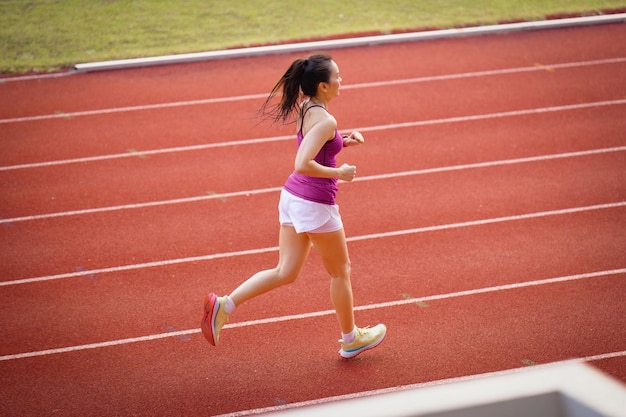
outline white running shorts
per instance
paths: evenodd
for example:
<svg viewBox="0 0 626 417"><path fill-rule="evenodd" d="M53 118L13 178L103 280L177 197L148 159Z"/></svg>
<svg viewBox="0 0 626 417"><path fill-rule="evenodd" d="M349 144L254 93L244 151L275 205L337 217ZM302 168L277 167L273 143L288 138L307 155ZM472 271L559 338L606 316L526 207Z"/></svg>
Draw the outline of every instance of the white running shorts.
<svg viewBox="0 0 626 417"><path fill-rule="evenodd" d="M289 226L293 226L297 233L309 232L310 233L321 233L332 232L342 229L343 225L338 205L329 205L310 201L296 196L283 189L281 192L279 203L279 221L281 225Z"/></svg>

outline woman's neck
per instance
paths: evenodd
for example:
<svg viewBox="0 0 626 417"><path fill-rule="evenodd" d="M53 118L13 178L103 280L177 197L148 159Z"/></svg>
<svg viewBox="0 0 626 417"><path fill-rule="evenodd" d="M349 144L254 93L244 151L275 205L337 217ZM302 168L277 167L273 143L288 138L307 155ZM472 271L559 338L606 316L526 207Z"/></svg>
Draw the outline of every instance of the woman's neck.
<svg viewBox="0 0 626 417"><path fill-rule="evenodd" d="M326 110L328 107L328 102L316 97L312 97L309 99L309 103L312 105L318 105L324 107Z"/></svg>

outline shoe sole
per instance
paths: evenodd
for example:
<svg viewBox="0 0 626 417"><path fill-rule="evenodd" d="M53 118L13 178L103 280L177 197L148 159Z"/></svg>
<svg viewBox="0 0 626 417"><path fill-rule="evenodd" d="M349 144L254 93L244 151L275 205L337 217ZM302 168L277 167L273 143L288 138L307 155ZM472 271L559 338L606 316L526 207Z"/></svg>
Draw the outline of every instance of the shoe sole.
<svg viewBox="0 0 626 417"><path fill-rule="evenodd" d="M342 358L346 359L350 359L355 357L361 353L374 348L381 344L385 338L386 336L386 330L382 338L374 344L366 346L358 350L353 351L349 352L343 351L343 349L340 349L339 354Z"/></svg>
<svg viewBox="0 0 626 417"><path fill-rule="evenodd" d="M204 313L203 318L201 324L201 329L203 334L206 339L211 345L216 346L217 342L215 335L214 328L215 319L219 306L218 300L216 294L210 293L205 297L204 306Z"/></svg>

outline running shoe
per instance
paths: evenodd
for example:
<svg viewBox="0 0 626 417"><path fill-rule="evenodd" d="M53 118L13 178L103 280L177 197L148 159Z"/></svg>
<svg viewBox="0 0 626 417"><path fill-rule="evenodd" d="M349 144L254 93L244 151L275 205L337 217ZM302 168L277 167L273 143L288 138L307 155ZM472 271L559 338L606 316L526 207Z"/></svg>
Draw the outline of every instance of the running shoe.
<svg viewBox="0 0 626 417"><path fill-rule="evenodd" d="M210 293L205 297L204 306L204 313L201 325L201 329L204 336L210 344L216 346L219 339L219 334L221 329L228 321L228 315L225 310L226 296L222 297L217 297L214 293Z"/></svg>
<svg viewBox="0 0 626 417"><path fill-rule="evenodd" d="M352 358L364 351L375 347L382 342L386 334L386 326L383 324L379 324L372 328L367 327L363 328L356 328L356 335L355 339L352 343L346 344L342 339L338 340L341 344L341 348L338 353L344 358Z"/></svg>

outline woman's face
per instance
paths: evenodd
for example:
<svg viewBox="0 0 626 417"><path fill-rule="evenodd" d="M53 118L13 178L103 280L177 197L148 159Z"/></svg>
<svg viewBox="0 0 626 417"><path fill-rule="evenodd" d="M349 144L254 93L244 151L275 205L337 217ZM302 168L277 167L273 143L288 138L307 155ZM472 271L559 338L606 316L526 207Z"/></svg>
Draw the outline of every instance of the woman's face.
<svg viewBox="0 0 626 417"><path fill-rule="evenodd" d="M328 99L332 99L340 94L339 90L340 90L342 80L339 74L339 69L336 63L331 60L329 65L330 73L330 78L328 83L324 83L326 86L325 96L326 95Z"/></svg>

